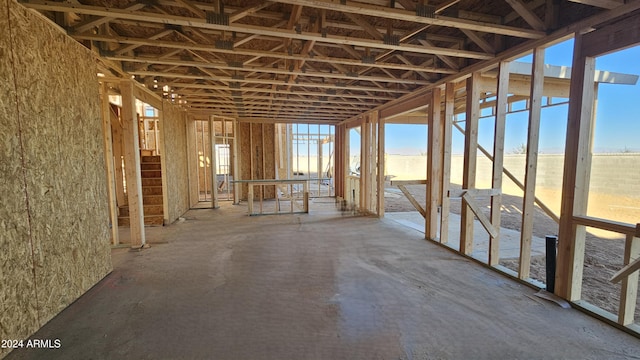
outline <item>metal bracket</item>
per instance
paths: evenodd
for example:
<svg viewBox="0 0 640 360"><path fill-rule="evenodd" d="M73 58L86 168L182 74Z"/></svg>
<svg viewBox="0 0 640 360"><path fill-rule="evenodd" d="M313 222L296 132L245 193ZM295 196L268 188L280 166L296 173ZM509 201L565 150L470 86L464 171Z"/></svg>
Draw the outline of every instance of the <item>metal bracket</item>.
<svg viewBox="0 0 640 360"><path fill-rule="evenodd" d="M416 9L416 15L422 17L431 18L435 18L435 7L431 5L419 4L417 4Z"/></svg>
<svg viewBox="0 0 640 360"><path fill-rule="evenodd" d="M216 40L215 42L215 46L217 49L232 50L233 50L234 46L234 45L233 41L225 40Z"/></svg>
<svg viewBox="0 0 640 360"><path fill-rule="evenodd" d="M384 44L389 45L399 46L400 42L400 37L396 35L385 34L383 40Z"/></svg>
<svg viewBox="0 0 640 360"><path fill-rule="evenodd" d="M362 59L362 63L367 64L375 64L375 56L373 55L363 55Z"/></svg>
<svg viewBox="0 0 640 360"><path fill-rule="evenodd" d="M206 11L206 22L210 24L225 25L229 25L229 16L223 13L221 14L214 12L210 11Z"/></svg>

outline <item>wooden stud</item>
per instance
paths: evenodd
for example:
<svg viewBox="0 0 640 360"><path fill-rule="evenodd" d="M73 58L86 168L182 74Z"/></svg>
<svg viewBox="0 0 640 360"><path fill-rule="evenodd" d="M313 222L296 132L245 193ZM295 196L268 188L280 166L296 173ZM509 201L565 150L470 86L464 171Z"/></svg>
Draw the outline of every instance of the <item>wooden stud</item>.
<svg viewBox="0 0 640 360"><path fill-rule="evenodd" d="M561 209L556 280L556 295L571 301L580 300L581 292L586 230L584 226L576 225L573 221L573 215L586 215L589 181L591 144L594 118L593 114L594 92L595 59L582 55L583 37L580 33L576 33L574 44L574 52L571 81L571 94L570 98L565 151L564 176L562 191Z"/></svg>
<svg viewBox="0 0 640 360"><path fill-rule="evenodd" d="M622 286L619 309L619 316L618 321L620 324L625 326L633 324L638 290L639 273L636 271L622 280ZM633 261L640 258L640 239L631 235L627 235L625 244L624 265L628 265Z"/></svg>
<svg viewBox="0 0 640 360"><path fill-rule="evenodd" d="M198 159L196 145L196 122L190 115L185 122L187 138L187 163L189 187L189 201L191 209L199 203L198 178Z"/></svg>
<svg viewBox="0 0 640 360"><path fill-rule="evenodd" d="M535 192L540 129L540 121L542 105L542 97L544 82L544 60L545 48L536 48L533 52L533 67L532 71L530 103L525 172L522 223L520 242L520 263L518 275L520 279L525 279L529 277L530 273L533 220L535 209Z"/></svg>
<svg viewBox="0 0 640 360"><path fill-rule="evenodd" d="M360 188L359 199L360 197L359 206L360 210L364 211L368 209L367 206L367 177L366 175L368 171L367 166L368 147L367 146L367 133L368 135L367 126L367 120L368 114L364 114L361 119L360 132L361 137L360 141L361 145L360 160Z"/></svg>
<svg viewBox="0 0 640 360"><path fill-rule="evenodd" d="M211 176L211 184L212 208L215 209L219 208L218 196L217 179L217 156L215 142L216 144L215 127L215 116L210 116L208 120L209 128L209 142L210 146L208 150L209 155L211 158L210 164L211 166L210 172ZM223 125L223 132L224 130L224 123Z"/></svg>
<svg viewBox="0 0 640 360"><path fill-rule="evenodd" d="M233 129L233 141L232 145L233 163L233 180L240 180L239 155L238 150L240 133L239 129L239 125L236 119L232 119ZM233 187L234 198L233 203L236 205L240 203L241 195L241 186L236 183Z"/></svg>
<svg viewBox="0 0 640 360"><path fill-rule="evenodd" d="M555 221L559 223L559 217L546 205L542 202L539 198L535 197L535 203L551 218ZM524 184L521 183L514 174L510 172L507 168L503 168L503 173L517 186L524 191ZM491 161L495 160L494 159L490 152L480 145L478 145L478 149ZM453 124L455 128L463 134L464 134L464 129L457 124Z"/></svg>
<svg viewBox="0 0 640 360"><path fill-rule="evenodd" d="M103 82L101 86L102 110L102 120L103 140L105 161L109 207L111 225L111 241L112 245L119 245L118 216L118 208L116 190L116 184L113 147L111 116L112 113L110 107L108 92L109 87L107 83Z"/></svg>
<svg viewBox="0 0 640 360"><path fill-rule="evenodd" d="M119 120L121 115L121 110L120 114L116 114L113 110L109 109L112 115L117 118L111 121L112 132L113 148L115 171L116 197L118 206L127 205L127 199L124 190L124 169L122 164L123 158L123 130L120 121L112 121L115 120Z"/></svg>
<svg viewBox="0 0 640 360"><path fill-rule="evenodd" d="M122 98L122 115L124 138L125 156L125 166L127 185L127 192L130 222L131 242L131 248L141 248L145 246L146 242L144 224L144 219L143 198L141 180L141 173L139 141L138 126L138 119L136 111L136 100L133 94L134 86L131 80L121 80L120 87Z"/></svg>
<svg viewBox="0 0 640 360"><path fill-rule="evenodd" d="M441 100L441 93L440 88L434 88L429 96L428 125L428 138L427 177L428 182L426 198L426 208L425 235L427 239L436 240L438 237L438 213L441 209L440 195L442 188L442 160L444 155L443 140L443 131L444 127L440 104Z"/></svg>
<svg viewBox="0 0 640 360"><path fill-rule="evenodd" d="M440 242L444 244L448 243L449 236L449 227L450 199L444 194L447 194L450 186L451 166L452 138L452 126L454 117L455 87L454 83L446 83L445 88L444 121L442 132L443 136L442 171L441 189L442 201L441 215L440 232Z"/></svg>
<svg viewBox="0 0 640 360"><path fill-rule="evenodd" d="M466 189L475 189L477 161L478 139L478 126L480 110L479 108L480 92L477 85L480 78L480 73L475 72L467 80L466 85L467 93L466 110L465 133L465 146L463 176L463 182L462 187ZM472 253L474 237L473 238L474 217L472 211L463 199L461 215L460 251L468 256Z"/></svg>
<svg viewBox="0 0 640 360"><path fill-rule="evenodd" d="M497 89L497 96L496 115L494 133L493 161L492 176L492 189L502 189L502 177L504 166L504 149L507 100L509 89L509 67L510 63L505 61L499 64L499 69ZM498 231L496 236L490 236L489 254L488 265L494 266L499 264L499 253L501 217L502 194L491 197L491 223Z"/></svg>
<svg viewBox="0 0 640 360"><path fill-rule="evenodd" d="M377 160L378 158L377 167L377 172L378 176L377 183L377 213L380 218L384 217L385 209L385 200L384 196L385 192L385 119L379 117L379 112L375 111L375 115L378 119L378 125Z"/></svg>
<svg viewBox="0 0 640 360"><path fill-rule="evenodd" d="M376 212L377 206L377 193L378 187L377 164L377 145L378 141L377 136L378 112L369 112L369 120L368 129L369 133L368 154L367 160L369 163L368 167L369 189L368 195L369 197L369 206L368 211L374 213Z"/></svg>
<svg viewBox="0 0 640 360"><path fill-rule="evenodd" d="M169 191L167 185L167 165L166 161L165 132L164 106L174 106L169 103L164 101L162 103L162 108L156 109L158 112L158 128L159 132L158 143L156 144L158 155L160 155L161 171L162 199L163 197L163 224L169 225L172 220L176 220L169 218L169 197L168 199Z"/></svg>

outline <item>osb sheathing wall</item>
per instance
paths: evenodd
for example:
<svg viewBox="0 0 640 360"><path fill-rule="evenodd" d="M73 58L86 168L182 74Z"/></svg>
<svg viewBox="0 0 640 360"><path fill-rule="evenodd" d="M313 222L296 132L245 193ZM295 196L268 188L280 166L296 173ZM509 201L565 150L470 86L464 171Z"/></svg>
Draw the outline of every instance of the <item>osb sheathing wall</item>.
<svg viewBox="0 0 640 360"><path fill-rule="evenodd" d="M167 189L167 196L169 213L164 216L170 224L177 219L189 209L189 180L188 167L186 122L186 113L168 102L164 101L162 110L163 118L164 139Z"/></svg>
<svg viewBox="0 0 640 360"><path fill-rule="evenodd" d="M275 163L275 124L247 123L243 122L238 124L239 130L239 150L240 176L242 180L275 179L276 166ZM265 199L275 198L275 186L265 186L263 195ZM248 184L242 184L242 199L247 200ZM255 196L259 197L259 188L255 187Z"/></svg>
<svg viewBox="0 0 640 360"><path fill-rule="evenodd" d="M0 109L0 289L0 339L21 339L26 338L109 273L112 269L109 242L109 220L96 67L89 52L34 13L10 0L0 0ZM7 349L0 349L0 357L6 355Z"/></svg>

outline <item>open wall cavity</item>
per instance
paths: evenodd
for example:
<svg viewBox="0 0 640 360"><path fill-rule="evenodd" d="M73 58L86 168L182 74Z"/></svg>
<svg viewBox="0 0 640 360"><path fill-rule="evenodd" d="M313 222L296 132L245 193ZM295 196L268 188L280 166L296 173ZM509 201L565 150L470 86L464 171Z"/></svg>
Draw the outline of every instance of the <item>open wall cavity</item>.
<svg viewBox="0 0 640 360"><path fill-rule="evenodd" d="M334 125L304 124L296 123L294 124L276 124L279 130L276 134L276 142L280 148L277 159L279 179L290 179L305 180L309 183L309 197L330 197L335 196L334 178L335 170L335 129Z"/></svg>

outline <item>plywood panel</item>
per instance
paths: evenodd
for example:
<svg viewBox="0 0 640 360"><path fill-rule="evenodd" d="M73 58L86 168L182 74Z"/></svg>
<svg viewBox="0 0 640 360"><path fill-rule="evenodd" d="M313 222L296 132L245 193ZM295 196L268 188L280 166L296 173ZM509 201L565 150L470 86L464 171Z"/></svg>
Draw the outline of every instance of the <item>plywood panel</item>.
<svg viewBox="0 0 640 360"><path fill-rule="evenodd" d="M109 238L109 220L98 86L96 75L97 71L91 53L37 15L10 1L9 8L12 54L19 54L13 66L16 82L16 95L13 106L17 109L17 120L21 125L25 182L28 196L27 208L30 218L37 306L40 326L45 323L106 275L111 269ZM27 294L31 288L28 281L19 285L17 292ZM20 307L8 310L15 312L30 312ZM15 227L17 233L22 229L20 220ZM9 338L16 338L17 334L10 334ZM24 193L14 195L25 198ZM17 245L23 249L19 239Z"/></svg>
<svg viewBox="0 0 640 360"><path fill-rule="evenodd" d="M252 172L252 179L264 179L263 158L262 133L262 124L256 123L252 123L250 132L251 136L251 143L250 150L248 154L251 158Z"/></svg>
<svg viewBox="0 0 640 360"><path fill-rule="evenodd" d="M15 81L13 73L11 45L9 41L9 24L7 2L0 2L0 80L0 113L0 197L2 205L0 209L0 276L0 333L0 339L18 339L26 337L38 329L35 286L34 281L27 208L25 193L23 168L21 161L18 110L16 102ZM8 349L0 349L0 358L7 353Z"/></svg>
<svg viewBox="0 0 640 360"><path fill-rule="evenodd" d="M164 152L166 168L162 170L166 173L168 207L169 213L165 214L165 218L171 223L177 219L189 209L189 183L187 147L186 118L186 114L176 106L163 100L162 117L164 136Z"/></svg>

